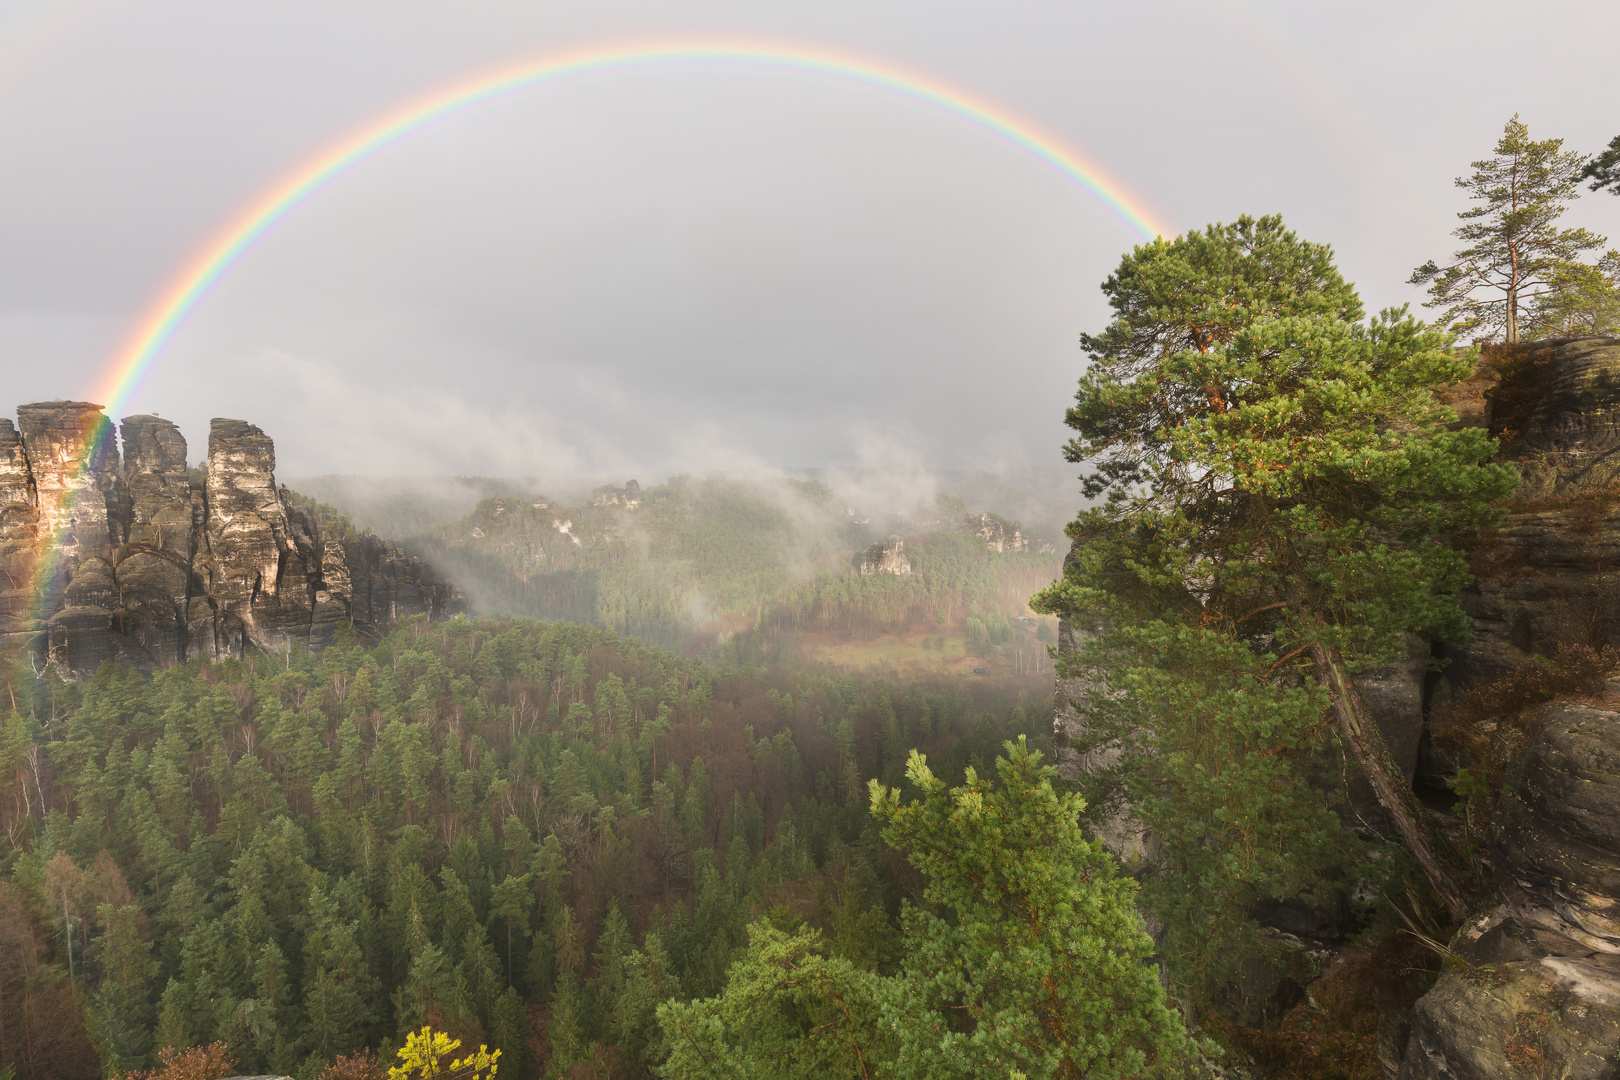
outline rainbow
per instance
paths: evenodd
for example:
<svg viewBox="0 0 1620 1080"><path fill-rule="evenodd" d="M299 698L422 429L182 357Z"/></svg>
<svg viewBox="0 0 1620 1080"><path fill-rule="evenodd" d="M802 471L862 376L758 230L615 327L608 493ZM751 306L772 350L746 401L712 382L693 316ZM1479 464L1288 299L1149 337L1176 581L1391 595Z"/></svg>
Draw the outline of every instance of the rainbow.
<svg viewBox="0 0 1620 1080"><path fill-rule="evenodd" d="M1141 238L1148 240L1168 232L1147 209L1101 170L1034 125L975 95L885 62L798 45L732 41L681 41L609 46L526 61L440 88L395 110L343 137L281 178L244 209L191 258L143 316L107 370L92 400L106 402L105 413L114 418L125 410L166 345L215 284L256 242L325 186L361 162L430 125L487 102L551 82L626 69L665 66L718 65L785 70L833 78L917 101L966 121L1034 156L1077 184ZM34 573L36 614L43 624L49 590L60 574L58 544L47 544ZM82 474L103 449L87 430L75 472Z"/></svg>
<svg viewBox="0 0 1620 1080"><path fill-rule="evenodd" d="M1139 236L1147 240L1168 232L1144 206L1098 168L1034 125L975 95L888 63L804 46L730 41L698 41L620 45L530 60L435 90L345 136L282 178L248 206L192 258L143 317L108 369L94 400L106 401L108 414L115 417L125 408L167 343L211 288L256 242L323 187L359 163L428 126L479 105L530 88L565 79L631 68L682 65L728 65L789 70L834 78L916 100L974 124L1028 152L1080 186Z"/></svg>

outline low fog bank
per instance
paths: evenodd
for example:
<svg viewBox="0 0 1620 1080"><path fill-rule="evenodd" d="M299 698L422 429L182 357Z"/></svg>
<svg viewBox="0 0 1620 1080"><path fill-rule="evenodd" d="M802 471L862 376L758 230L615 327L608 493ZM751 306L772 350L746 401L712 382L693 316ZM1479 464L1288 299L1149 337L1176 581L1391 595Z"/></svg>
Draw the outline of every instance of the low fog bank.
<svg viewBox="0 0 1620 1080"><path fill-rule="evenodd" d="M869 467L798 468L771 470L745 469L743 475L716 472L695 479L722 479L755 485L779 500L786 495L775 481L789 479L824 483L849 511L870 522L875 530L893 529L934 517L939 496L958 497L974 514L984 510L1023 524L1027 534L1061 545L1064 525L1074 517L1082 501L1071 469L1007 472L930 471L902 466L893 470ZM483 499L502 497L530 499L543 496L563 506L588 505L594 491L605 485L622 486L630 477L533 476L519 477L463 476L374 476L329 474L309 477L287 477L284 482L296 492L346 512L356 527L395 540L408 540L470 516ZM644 488L668 482L670 477L635 477Z"/></svg>
<svg viewBox="0 0 1620 1080"><path fill-rule="evenodd" d="M1061 546L1064 526L1075 517L1083 502L1073 466L1049 470L989 471L886 469L865 467L786 469L787 476L824 483L859 512L872 518L874 525L885 519L896 526L932 516L939 495L959 498L974 514L986 511L1023 524L1026 533Z"/></svg>
<svg viewBox="0 0 1620 1080"><path fill-rule="evenodd" d="M591 490L607 480L567 477L405 476L324 475L286 478L283 482L298 493L343 510L357 528L400 541L469 516L481 500L497 497L531 498L543 493L565 503L589 502Z"/></svg>

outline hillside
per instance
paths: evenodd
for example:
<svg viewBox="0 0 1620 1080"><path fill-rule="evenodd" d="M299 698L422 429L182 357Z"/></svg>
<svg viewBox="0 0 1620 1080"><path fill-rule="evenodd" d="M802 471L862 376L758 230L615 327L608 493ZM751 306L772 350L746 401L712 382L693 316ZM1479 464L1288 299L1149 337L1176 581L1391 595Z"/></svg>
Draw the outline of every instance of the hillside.
<svg viewBox="0 0 1620 1080"><path fill-rule="evenodd" d="M598 487L590 500L571 506L543 495L483 498L470 515L417 536L408 546L455 579L473 607L483 612L602 625L660 646L748 661L796 659L850 666L973 668L1004 659L1015 675L1034 672L1045 649L1035 647L1038 625L1023 602L1032 591L1056 577L1060 563L1050 541L1030 538L1014 523L941 495L927 514L886 518L851 508L823 483L786 478L762 482L676 477L659 486ZM904 555L886 571L859 565L866 550L886 535L899 536ZM866 655L862 642L884 641L875 655ZM1022 650L1002 648L1009 643L1028 642Z"/></svg>
<svg viewBox="0 0 1620 1080"><path fill-rule="evenodd" d="M867 812L867 777L900 784L906 752L918 746L948 780L990 767L1003 739L1022 734L1050 750L1051 707L1045 689L919 684L696 664L597 628L532 622L417 618L369 649L339 642L324 651L180 665L151 679L108 665L80 689L9 669L17 706L0 741L0 827L11 840L0 852L0 1048L22 1079L96 1077L146 1063L156 1048L226 1042L242 1071L312 1076L339 1055L390 1044L425 1021L505 1049L500 1075L644 1076L657 1054L655 1004L716 993L752 919L824 931L830 950L867 970L891 971L897 959L891 919L916 882L880 845Z"/></svg>

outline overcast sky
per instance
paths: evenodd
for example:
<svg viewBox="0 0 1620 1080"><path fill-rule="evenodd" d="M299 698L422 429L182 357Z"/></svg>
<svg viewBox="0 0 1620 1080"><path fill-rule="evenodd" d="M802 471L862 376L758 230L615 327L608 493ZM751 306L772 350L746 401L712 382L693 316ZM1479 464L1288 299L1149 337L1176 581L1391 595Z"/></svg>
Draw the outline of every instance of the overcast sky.
<svg viewBox="0 0 1620 1080"><path fill-rule="evenodd" d="M176 418L200 458L210 416L250 419L276 438L282 473L634 474L895 462L956 469L1061 467L1062 413L1082 361L1076 336L1106 322L1098 284L1138 237L1076 184L1013 144L935 108L848 82L783 69L682 66L612 71L534 88L429 127L367 160L299 207L223 277L165 351L129 408ZM1620 3L1357 3L877 2L628 3L574 0L97 2L0 0L0 369L13 403L91 395L122 342L191 255L265 189L331 142L431 90L522 59L665 37L761 38L861 55L921 72L1041 127L1104 169L1174 232L1247 213L1280 212L1304 237L1330 243L1371 308L1422 299L1404 280L1416 264L1448 253L1461 195L1450 182L1490 150L1510 114L1589 153L1620 132L1616 74L1589 47L1620 42ZM1620 199L1594 194L1567 219L1620 239Z"/></svg>

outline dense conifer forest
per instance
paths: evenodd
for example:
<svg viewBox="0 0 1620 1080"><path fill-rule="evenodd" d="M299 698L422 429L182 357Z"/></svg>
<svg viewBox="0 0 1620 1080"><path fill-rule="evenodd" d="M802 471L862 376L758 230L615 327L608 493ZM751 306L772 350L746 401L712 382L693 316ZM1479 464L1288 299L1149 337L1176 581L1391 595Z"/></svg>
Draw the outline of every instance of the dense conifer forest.
<svg viewBox="0 0 1620 1080"><path fill-rule="evenodd" d="M16 702L0 745L5 845L0 913L6 939L0 983L0 1038L19 1078L92 1075L146 1066L161 1047L227 1043L241 1070L312 1076L341 1055L396 1045L423 1022L503 1049L501 1075L644 1075L658 1048L657 1004L717 994L757 919L786 931L819 930L828 953L864 971L891 973L899 963L892 924L917 875L880 842L867 806L867 778L901 785L908 751L922 748L940 776L959 784L968 768L988 773L1008 737L1050 750L1050 701L1012 699L982 683L975 692L813 674L784 667L701 666L595 627L460 619L402 627L378 646L178 667L150 679L109 665L81 688L13 668L7 685Z"/></svg>

